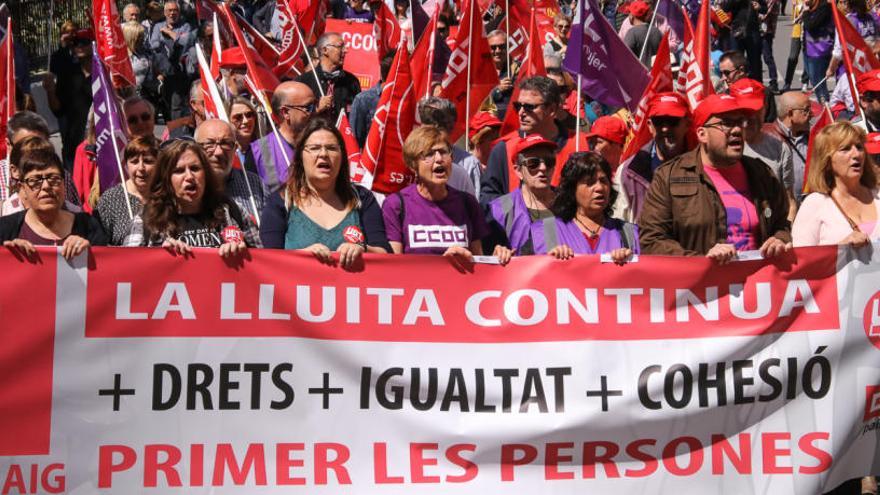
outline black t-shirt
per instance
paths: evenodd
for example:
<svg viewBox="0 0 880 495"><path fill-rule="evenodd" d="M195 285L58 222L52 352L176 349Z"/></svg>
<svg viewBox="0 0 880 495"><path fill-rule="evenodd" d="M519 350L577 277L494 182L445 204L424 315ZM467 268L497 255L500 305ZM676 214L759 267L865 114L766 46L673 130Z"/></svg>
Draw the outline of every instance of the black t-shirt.
<svg viewBox="0 0 880 495"><path fill-rule="evenodd" d="M179 233L176 238L184 242L191 247L218 248L223 244L223 240L220 234L222 227L209 227L200 219L194 216L188 215L179 216Z"/></svg>

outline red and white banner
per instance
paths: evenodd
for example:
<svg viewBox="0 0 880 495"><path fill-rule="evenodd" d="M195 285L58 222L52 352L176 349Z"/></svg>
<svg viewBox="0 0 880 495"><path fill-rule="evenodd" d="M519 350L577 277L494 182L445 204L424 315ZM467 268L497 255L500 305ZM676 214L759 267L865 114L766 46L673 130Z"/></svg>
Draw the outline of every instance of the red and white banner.
<svg viewBox="0 0 880 495"><path fill-rule="evenodd" d="M225 263L214 250L198 250L187 260L158 249L99 248L71 263L44 248L37 263L21 261L0 251L2 336L0 367L0 472L4 493L234 494L245 493L441 493L445 494L534 493L819 494L849 479L875 473L880 461L880 263L880 245L858 251L830 247L799 249L777 264L747 260L720 267L703 258L645 257L621 267L587 256L561 262L546 256L516 258L507 266L479 265L460 273L444 257L367 255L364 265L351 272L321 264L308 253L261 249L241 263Z"/></svg>
<svg viewBox="0 0 880 495"><path fill-rule="evenodd" d="M326 31L339 33L345 43L347 51L343 64L343 68L357 77L363 90L369 89L380 81L379 61L375 36L372 23L350 23L342 20L332 19L326 19Z"/></svg>

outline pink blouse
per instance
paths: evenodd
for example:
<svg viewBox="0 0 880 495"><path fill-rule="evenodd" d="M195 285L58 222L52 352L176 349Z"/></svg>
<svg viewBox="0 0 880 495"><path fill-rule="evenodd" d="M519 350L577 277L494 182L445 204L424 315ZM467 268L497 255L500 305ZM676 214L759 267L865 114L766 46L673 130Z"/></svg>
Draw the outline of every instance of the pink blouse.
<svg viewBox="0 0 880 495"><path fill-rule="evenodd" d="M846 218L840 211L829 196L821 193L811 193L803 201L797 213L792 230L793 244L796 248L800 246L833 245L838 244L853 231ZM871 232L865 232L871 240L880 239L880 222L873 222ZM880 219L880 188L872 191L878 219Z"/></svg>

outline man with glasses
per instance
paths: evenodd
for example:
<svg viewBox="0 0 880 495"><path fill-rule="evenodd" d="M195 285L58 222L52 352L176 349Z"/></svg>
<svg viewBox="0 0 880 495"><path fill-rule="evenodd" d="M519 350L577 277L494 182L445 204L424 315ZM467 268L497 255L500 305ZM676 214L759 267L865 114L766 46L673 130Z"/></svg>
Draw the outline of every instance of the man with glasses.
<svg viewBox="0 0 880 495"><path fill-rule="evenodd" d="M876 132L880 131L880 70L872 70L859 77L857 83L857 90L860 96L860 105L864 113L868 132Z"/></svg>
<svg viewBox="0 0 880 495"><path fill-rule="evenodd" d="M315 110L315 95L310 87L300 82L288 81L282 83L276 88L271 101L273 113L281 118L277 131L270 133L251 144L251 157L244 167L250 170L256 170L269 192L276 192L286 181L288 168L293 158L294 146L299 135L309 118Z"/></svg>
<svg viewBox="0 0 880 495"><path fill-rule="evenodd" d="M258 224L267 194L259 177L255 174L239 168L233 168L236 145L234 128L229 123L216 119L208 119L198 126L195 132L195 140L206 152L210 164L216 174L220 178L219 185L228 198L235 202L242 212L246 212L258 220L253 223Z"/></svg>
<svg viewBox="0 0 880 495"><path fill-rule="evenodd" d="M556 230L556 221L547 222L543 220L555 218L550 208L556 195L551 185L551 180L556 162L556 143L538 134L532 134L520 140L517 146L514 171L521 182L521 187L492 201L488 204L490 234L489 238L484 240L484 245L488 241L490 245L484 246L488 253L498 244L512 249L515 255L531 255L537 252L547 252L545 237L552 237Z"/></svg>
<svg viewBox="0 0 880 495"><path fill-rule="evenodd" d="M492 59L499 77L499 85L494 88L490 94L492 102L495 104L498 118L503 121L510 102L516 77L519 67L514 61L508 59L508 39L506 33L501 30L495 30L488 34L487 39L489 46Z"/></svg>
<svg viewBox="0 0 880 495"><path fill-rule="evenodd" d="M811 104L808 94L801 91L790 91L782 94L779 100L779 117L775 122L764 125L764 130L780 139L790 151L792 156L792 194L799 205L803 195L804 179L811 118L812 114Z"/></svg>
<svg viewBox="0 0 880 495"><path fill-rule="evenodd" d="M147 100L139 96L134 96L125 100L123 104L123 112L125 121L126 121L130 137L149 136L155 137L155 111L153 105Z"/></svg>
<svg viewBox="0 0 880 495"><path fill-rule="evenodd" d="M348 114L354 99L360 92L360 84L357 77L343 69L346 48L340 33L328 32L320 36L317 42L317 50L319 54L319 61L314 70L300 75L296 80L308 86L315 95L325 95L319 99L317 107L318 112L328 111L333 119L337 118L340 111L344 111Z"/></svg>
<svg viewBox="0 0 880 495"><path fill-rule="evenodd" d="M791 224L787 218L789 211L788 197L780 183L764 163L742 155L745 143L743 135L749 112L737 98L729 95L712 95L702 101L694 112L694 123L699 147L662 165L655 173L639 219L641 251L645 254L692 256L703 255L722 264L735 260L738 251L758 250L766 259L779 256L791 249Z"/></svg>
<svg viewBox="0 0 880 495"><path fill-rule="evenodd" d="M637 152L633 158L622 165L615 177L620 194L615 205L615 217L634 223L638 219L655 172L662 164L677 157L687 151L687 134L690 128L691 119L687 101L679 93L665 92L656 94L648 103L646 124L653 139L650 145Z"/></svg>
<svg viewBox="0 0 880 495"><path fill-rule="evenodd" d="M568 134L561 129L555 120L561 101L558 85L550 78L543 76L536 76L525 79L520 85L517 101L512 105L518 113L520 123L519 130L503 136L491 151L487 165L481 177L480 194L480 201L485 205L498 197L510 192L519 186L519 182L513 171L515 167L516 148L520 139L531 134L539 134L546 139L557 143L557 150L563 149L568 141ZM562 164L567 157L560 154L557 159Z"/></svg>
<svg viewBox="0 0 880 495"><path fill-rule="evenodd" d="M737 81L749 76L747 61L744 55L738 51L732 50L723 53L719 60L719 69L722 80L728 90ZM777 111L775 97L775 92L765 92L764 106L766 110L764 122L772 122L776 120L777 116Z"/></svg>

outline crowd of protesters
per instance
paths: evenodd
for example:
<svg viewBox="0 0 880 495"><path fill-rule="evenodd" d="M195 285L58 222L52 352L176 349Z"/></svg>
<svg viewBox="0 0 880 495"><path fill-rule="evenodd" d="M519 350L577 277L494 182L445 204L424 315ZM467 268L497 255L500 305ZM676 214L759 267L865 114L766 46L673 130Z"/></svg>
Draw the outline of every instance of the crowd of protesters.
<svg viewBox="0 0 880 495"><path fill-rule="evenodd" d="M705 256L723 264L745 251L758 251L766 258L785 256L795 246L846 244L858 249L880 238L880 198L875 157L880 154L880 69L867 72L856 81L857 99L850 92L827 0L793 0L791 52L780 89L771 47L784 2L776 0L721 0L715 4L716 90L692 109L681 94L663 91L651 97L644 117L652 141L622 162L633 120L625 110L605 107L584 94L580 108L573 78L561 68L572 27L572 3L561 1L550 38L542 48L546 72L518 80L521 60L508 61L508 34L500 27L503 11L490 7L483 18L499 85L491 91L460 142L450 140L460 110L449 100L432 95L417 102L417 127L406 137L401 156L415 181L390 195L377 194L351 180L353 165L335 117L345 112L358 145L365 144L383 83L363 91L357 78L343 68L347 49L340 33L324 32L310 49L313 67L273 88L270 105L276 126L269 126L267 113L245 84L246 66L240 47L227 47L222 53L222 89L229 121L207 118L194 52L197 45L210 56L215 25L197 22L191 2L168 0L124 7L121 26L137 83L121 103L129 140L120 157L125 180L103 192L97 185L95 165L96 139L91 84L93 32L68 21L61 26L60 44L44 82L49 107L60 123L61 155L50 144L45 120L29 110L17 113L7 121L8 161L0 162L0 238L9 249L30 257L37 246L58 245L66 258L78 255L90 246L160 246L182 255L196 248L214 248L224 257L238 257L251 248L307 250L321 261L352 269L366 253L443 255L460 267L485 254L506 265L514 256L549 255L563 261L579 254L604 254L623 265L636 254ZM642 0L619 3L609 0L601 8L634 55L649 65L669 25L650 17L654 7ZM880 22L865 0L841 0L840 8L870 46L880 48ZM271 40L278 38L273 1L229 1L236 13ZM353 22L373 22L375 6L362 0L332 1L328 15ZM809 149L811 122L822 103L829 103L838 120L817 133ZM449 1L437 22L441 39L460 19ZM804 51L804 88L791 90L800 52ZM518 130L499 136L502 122L509 111L518 115ZM393 12L404 27L409 22L407 2L393 2ZM378 61L382 80L387 77L395 52ZM878 493L871 477L861 480L862 493ZM164 135L156 136L157 120L165 123ZM833 93L824 85L837 80Z"/></svg>

